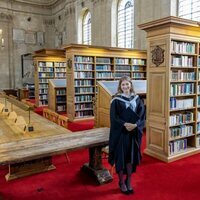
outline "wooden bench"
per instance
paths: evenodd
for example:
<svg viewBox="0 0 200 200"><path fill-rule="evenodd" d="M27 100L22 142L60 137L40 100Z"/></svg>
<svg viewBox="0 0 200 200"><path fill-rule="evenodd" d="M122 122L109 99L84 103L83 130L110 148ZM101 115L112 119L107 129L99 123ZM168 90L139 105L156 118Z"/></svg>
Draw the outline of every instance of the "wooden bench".
<svg viewBox="0 0 200 200"><path fill-rule="evenodd" d="M50 120L50 110L48 108L44 108L43 111L43 117L49 120Z"/></svg>
<svg viewBox="0 0 200 200"><path fill-rule="evenodd" d="M109 128L98 128L89 130L72 133L63 134L52 136L44 137L40 138L28 139L0 144L0 165L9 165L9 172L6 176L6 180L10 180L29 175L53 169L55 169L52 163L52 156L55 155L61 154L79 149L89 148L89 163L83 165L82 170L86 171L91 175L95 177L99 184L106 183L112 181L112 177L107 169L103 168L102 163L102 148L108 144L109 136Z"/></svg>
<svg viewBox="0 0 200 200"><path fill-rule="evenodd" d="M59 114L47 108L44 108L43 111L43 116L47 119L57 124L58 124L58 122Z"/></svg>
<svg viewBox="0 0 200 200"><path fill-rule="evenodd" d="M59 125L63 127L68 128L68 117L61 115L59 115L58 120L58 125Z"/></svg>

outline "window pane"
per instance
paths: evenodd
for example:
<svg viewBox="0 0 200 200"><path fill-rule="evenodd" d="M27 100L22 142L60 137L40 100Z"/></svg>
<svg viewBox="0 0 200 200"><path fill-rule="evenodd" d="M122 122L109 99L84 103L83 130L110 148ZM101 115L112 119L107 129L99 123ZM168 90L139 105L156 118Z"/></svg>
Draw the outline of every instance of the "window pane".
<svg viewBox="0 0 200 200"><path fill-rule="evenodd" d="M198 0L179 0L179 17L186 18L186 19L190 19L198 21L200 21L200 1Z"/></svg>
<svg viewBox="0 0 200 200"><path fill-rule="evenodd" d="M134 28L133 30L134 24L134 4L134 0L120 0L118 6L118 13L117 17L118 21L117 26L117 41L118 47L124 47L133 48Z"/></svg>
<svg viewBox="0 0 200 200"><path fill-rule="evenodd" d="M83 44L91 44L91 13L88 11L86 11L84 16L83 19L83 25L82 29L83 35Z"/></svg>

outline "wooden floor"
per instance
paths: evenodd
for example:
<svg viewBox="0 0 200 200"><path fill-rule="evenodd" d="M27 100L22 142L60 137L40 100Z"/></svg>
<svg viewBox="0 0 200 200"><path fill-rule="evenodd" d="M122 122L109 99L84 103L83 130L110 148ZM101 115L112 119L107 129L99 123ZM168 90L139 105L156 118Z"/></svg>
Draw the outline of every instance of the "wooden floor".
<svg viewBox="0 0 200 200"><path fill-rule="evenodd" d="M31 124L34 128L34 131L30 132L26 131L25 132L20 124L16 124L13 119L8 119L8 117L6 114L0 113L0 144L15 141L34 138L39 138L52 136L57 135L70 133L71 131L60 126L54 123L31 111L31 121L30 119ZM25 111L13 105L13 110L17 115L18 119L21 115L27 123L28 122L29 116L28 111ZM8 101L7 103L7 107L11 112L11 105ZM0 98L0 103L5 104L5 100L2 98Z"/></svg>

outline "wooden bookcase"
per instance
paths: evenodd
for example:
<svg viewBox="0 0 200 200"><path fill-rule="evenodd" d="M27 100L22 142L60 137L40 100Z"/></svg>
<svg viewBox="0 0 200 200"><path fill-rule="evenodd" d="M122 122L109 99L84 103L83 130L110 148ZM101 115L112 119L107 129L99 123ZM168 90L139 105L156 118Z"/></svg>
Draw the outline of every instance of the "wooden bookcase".
<svg viewBox="0 0 200 200"><path fill-rule="evenodd" d="M155 21L139 25L139 27L147 32L147 40L148 68L147 81L148 85L147 98L147 146L145 150L145 153L166 162L170 162L200 152L200 83L200 28L198 23L194 21L173 17L167 17Z"/></svg>
<svg viewBox="0 0 200 200"><path fill-rule="evenodd" d="M99 81L98 84L98 89L97 100L95 106L94 113L95 111L95 127L110 127L110 104L113 96L116 94L118 85L118 81ZM135 92L145 101L146 99L146 87L147 83L146 80L132 80L132 83L134 87Z"/></svg>
<svg viewBox="0 0 200 200"><path fill-rule="evenodd" d="M65 112L66 112L66 79L51 79L49 80L48 93L48 108L58 113Z"/></svg>
<svg viewBox="0 0 200 200"><path fill-rule="evenodd" d="M33 54L35 71L34 77L35 75L35 95L36 105L39 106L44 105L48 105L48 94L47 96L48 90L48 80L51 79L66 78L66 65L65 52L64 50L56 49L44 49L36 51L35 50L34 56Z"/></svg>
<svg viewBox="0 0 200 200"><path fill-rule="evenodd" d="M133 79L142 80L146 79L146 51L129 49L120 48L116 48L97 46L85 45L72 44L63 48L66 50L67 68L67 79L68 85L72 85L67 91L67 113L70 121L77 120L94 118L93 109L93 99L95 99L98 91L97 86L97 82L103 80L119 80L119 78L125 75L129 76Z"/></svg>
<svg viewBox="0 0 200 200"><path fill-rule="evenodd" d="M28 98L31 99L35 99L35 85L33 84L27 84L27 88L29 92L28 93Z"/></svg>

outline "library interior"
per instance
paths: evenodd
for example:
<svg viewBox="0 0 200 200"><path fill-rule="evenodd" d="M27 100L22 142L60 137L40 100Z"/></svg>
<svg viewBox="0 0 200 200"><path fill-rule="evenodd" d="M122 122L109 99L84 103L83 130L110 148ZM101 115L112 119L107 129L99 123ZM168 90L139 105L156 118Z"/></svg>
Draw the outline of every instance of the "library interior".
<svg viewBox="0 0 200 200"><path fill-rule="evenodd" d="M200 175L199 169L200 163L200 0L0 0L0 163L0 200L64 199L101 200L127 199L144 200L179 200L199 199L200 193L198 186ZM137 120L133 119L132 115L137 116ZM145 119L142 124L142 115ZM117 142L112 141L113 136Z"/></svg>

